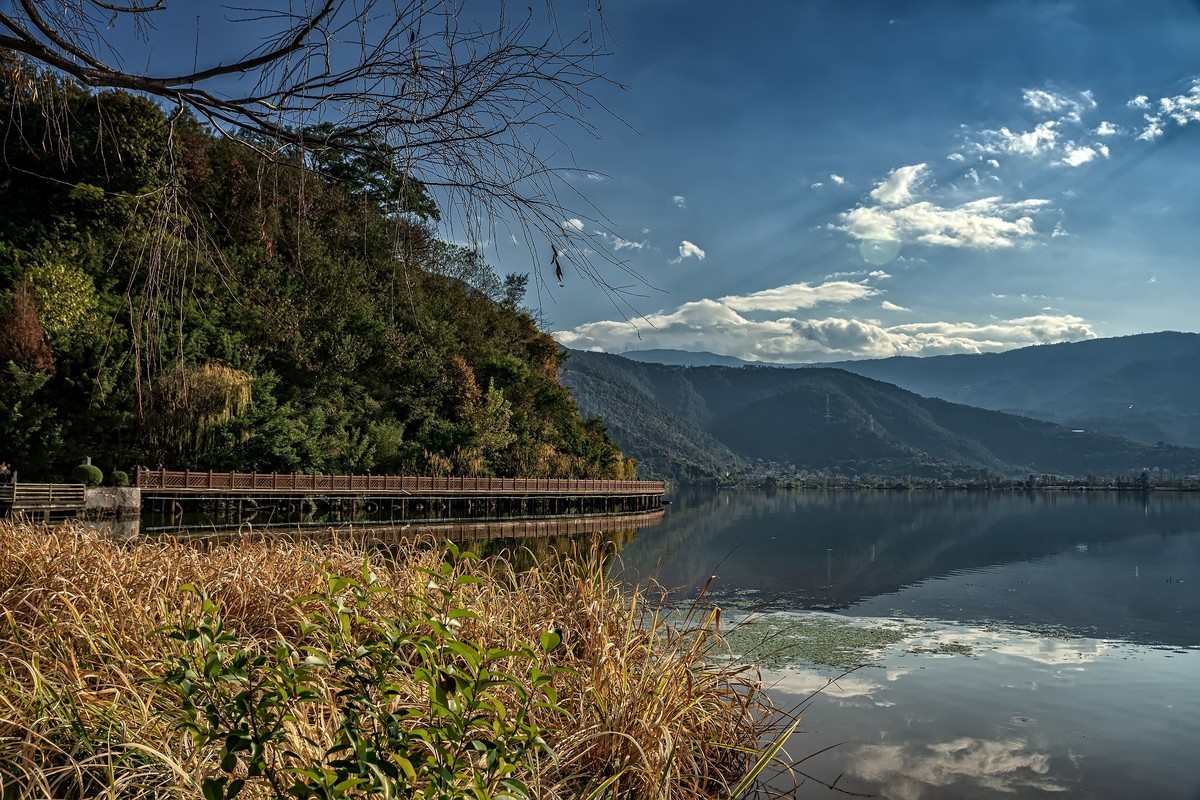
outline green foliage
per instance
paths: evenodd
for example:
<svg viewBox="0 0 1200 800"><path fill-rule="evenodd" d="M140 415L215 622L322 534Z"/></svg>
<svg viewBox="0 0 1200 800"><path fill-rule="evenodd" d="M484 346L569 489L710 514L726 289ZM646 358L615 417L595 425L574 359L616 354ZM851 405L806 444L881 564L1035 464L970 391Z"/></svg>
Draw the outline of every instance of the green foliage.
<svg viewBox="0 0 1200 800"><path fill-rule="evenodd" d="M215 136L186 114L170 125L156 106L116 91L94 94L64 84L51 97L0 93L0 115L21 120L22 132L0 143L0 320L0 367L13 381L0 380L0 441L24 477L50 477L68 472L77 453L86 451L104 463L158 463L195 469L413 473L432 469L460 473L608 478L620 473L607 432L587 427L558 379L560 348L521 307L528 275L498 277L479 251L440 241L425 221L438 216L426 186L387 170L386 147L351 157L331 150L283 154L278 164L238 140ZM72 115L72 130L61 151L48 158L37 143L48 137L42 103L53 101Z"/></svg>
<svg viewBox="0 0 1200 800"><path fill-rule="evenodd" d="M25 275L32 285L40 320L51 343L55 343L77 332L92 316L98 304L98 300L93 280L68 256L48 257L26 270Z"/></svg>
<svg viewBox="0 0 1200 800"><path fill-rule="evenodd" d="M280 639L273 648L247 648L222 622L219 608L201 588L183 587L198 596L199 613L164 631L166 639L176 642L179 655L165 664L159 683L171 693L173 722L216 767L202 785L206 800L233 799L249 788L272 798L533 798L533 792L518 776L549 750L533 717L539 708L561 713L553 683L555 668L543 667L543 656L559 644L543 635L540 649L522 644L507 650L487 649L459 633L464 623L477 615L454 604L454 588L471 576L456 574L452 560L471 556L450 546L441 570L428 572L430 592L422 602L428 613L419 619L392 619L376 610L392 590L377 583L366 561L359 577L325 574L326 590L295 601L304 611L301 645ZM329 748L297 732L314 719L328 719L338 732ZM411 704L413 680L427 701Z"/></svg>
<svg viewBox="0 0 1200 800"><path fill-rule="evenodd" d="M42 372L27 370L10 361L0 364L0 442L4 443L4 458L24 473L34 475L50 470L48 455L60 452L64 449L64 433L63 424L56 414L54 405L47 396L46 388L51 376Z"/></svg>
<svg viewBox="0 0 1200 800"><path fill-rule="evenodd" d="M104 478L102 471L96 466L89 464L79 464L71 472L70 476L71 482L84 484L85 486L92 487L100 486Z"/></svg>
<svg viewBox="0 0 1200 800"><path fill-rule="evenodd" d="M109 475L109 485L116 487L128 487L131 483L130 478L127 472L120 470L114 470Z"/></svg>

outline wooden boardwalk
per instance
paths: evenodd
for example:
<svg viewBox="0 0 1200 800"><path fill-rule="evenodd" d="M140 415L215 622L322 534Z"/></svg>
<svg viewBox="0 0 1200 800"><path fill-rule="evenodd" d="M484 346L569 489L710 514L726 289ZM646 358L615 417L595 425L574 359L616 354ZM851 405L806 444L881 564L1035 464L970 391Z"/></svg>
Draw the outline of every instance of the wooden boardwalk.
<svg viewBox="0 0 1200 800"><path fill-rule="evenodd" d="M434 521L421 520L386 522L361 522L303 527L287 524L268 526L241 525L237 527L204 529L138 528L142 534L171 537L186 540L225 541L256 537L310 538L324 541L339 538L388 543L402 543L425 539L465 542L505 539L531 539L561 536L578 537L605 531L651 527L663 523L665 510L659 508L651 511L627 514L574 516L496 520L468 520Z"/></svg>
<svg viewBox="0 0 1200 800"><path fill-rule="evenodd" d="M47 520L54 514L75 515L85 507L85 487L81 484L52 484L19 483L0 485L0 513L26 516L34 519Z"/></svg>
<svg viewBox="0 0 1200 800"><path fill-rule="evenodd" d="M666 484L661 481L469 477L439 477L396 475L337 475L160 470L138 469L135 474L135 486L141 489L144 497L194 495L248 497L279 495L299 496L330 495L342 497L518 497L549 496L570 497L663 496Z"/></svg>

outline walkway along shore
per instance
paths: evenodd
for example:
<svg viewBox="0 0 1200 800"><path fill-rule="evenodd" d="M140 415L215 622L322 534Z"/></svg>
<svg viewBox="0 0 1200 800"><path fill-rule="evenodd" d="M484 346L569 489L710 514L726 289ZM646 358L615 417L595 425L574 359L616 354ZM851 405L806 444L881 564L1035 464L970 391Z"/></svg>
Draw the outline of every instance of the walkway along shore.
<svg viewBox="0 0 1200 800"><path fill-rule="evenodd" d="M84 486L56 484L22 484L0 497L0 513L32 513L47 520L54 515L73 516L86 508L97 512L132 513L147 509L178 510L183 502L205 502L225 508L254 508L266 505L299 511L319 505L339 508L392 509L404 516L412 514L460 517L547 516L604 513L636 513L662 508L666 485L661 481L375 475L329 475L286 473L254 473L136 469L132 488L121 490L120 503L107 501L114 489L88 489L85 494L96 495L95 502L85 502Z"/></svg>

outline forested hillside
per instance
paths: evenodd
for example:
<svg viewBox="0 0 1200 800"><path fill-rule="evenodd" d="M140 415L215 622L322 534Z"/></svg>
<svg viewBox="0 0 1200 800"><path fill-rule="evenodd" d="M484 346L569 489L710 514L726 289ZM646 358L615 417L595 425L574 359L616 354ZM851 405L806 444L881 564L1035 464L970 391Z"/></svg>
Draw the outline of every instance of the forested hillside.
<svg viewBox="0 0 1200 800"><path fill-rule="evenodd" d="M984 471L990 474L1118 475L1156 468L1187 474L1200 473L1200 450L1166 445L1149 445L1114 436L1066 428L1052 423L918 396L895 386L837 369L793 369L766 367L685 367L638 363L610 354L571 352L563 376L583 407L609 421L620 445L656 472L672 459L695 465L690 473L666 472L687 479L699 470L714 478L733 465L755 460L791 464L802 470L829 470L862 475L911 475L929 478L962 478ZM711 454L707 461L691 454Z"/></svg>
<svg viewBox="0 0 1200 800"><path fill-rule="evenodd" d="M120 92L91 93L58 81L48 92L9 64L0 74L0 118L4 124L0 170L0 456L29 478L62 475L87 454L106 470L140 464L198 469L614 477L633 471L598 421L585 422L558 379L561 351L522 307L527 275L497 276L475 250L438 240L433 229L439 211L421 184L380 172L370 159L284 150L266 157L267 143L216 135L184 114L170 118L148 100Z"/></svg>
<svg viewBox="0 0 1200 800"><path fill-rule="evenodd" d="M703 400L688 383L683 373L666 370L655 364L641 364L608 354L571 352L562 374L563 383L568 386L585 415L603 417L606 425L627 452L637 454L636 459L645 474L689 482L707 481L745 466L745 460L705 430L706 413Z"/></svg>

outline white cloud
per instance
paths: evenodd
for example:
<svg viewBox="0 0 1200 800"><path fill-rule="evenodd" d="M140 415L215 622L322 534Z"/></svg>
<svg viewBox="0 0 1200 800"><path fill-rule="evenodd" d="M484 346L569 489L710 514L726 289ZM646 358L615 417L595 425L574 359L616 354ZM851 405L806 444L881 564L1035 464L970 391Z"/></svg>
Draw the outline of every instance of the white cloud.
<svg viewBox="0 0 1200 800"><path fill-rule="evenodd" d="M1082 92L1076 97L1041 89L1028 89L1023 92L1023 97L1026 105L1037 112L1048 115L1053 114L1075 122L1079 121L1083 112L1096 107L1096 102L1090 90Z"/></svg>
<svg viewBox="0 0 1200 800"><path fill-rule="evenodd" d="M648 242L638 242L625 239L623 237L600 230L595 230L594 235L598 237L610 245L614 251L618 252L627 249L637 251L643 250L649 246ZM642 231L645 233L649 231Z"/></svg>
<svg viewBox="0 0 1200 800"><path fill-rule="evenodd" d="M562 221L562 227L567 230L582 231L584 228L584 224L580 219L572 218Z"/></svg>
<svg viewBox="0 0 1200 800"><path fill-rule="evenodd" d="M682 208L686 208L686 198L681 195L673 195L672 201L677 207Z"/></svg>
<svg viewBox="0 0 1200 800"><path fill-rule="evenodd" d="M1200 122L1200 78L1196 78L1187 92L1172 96L1158 98L1156 113L1143 115L1147 125L1137 137L1138 140L1151 141L1163 135L1165 123L1172 122L1181 127ZM1130 105L1137 108L1148 109L1151 105L1148 98L1140 95L1135 101L1144 101L1135 105L1134 101L1130 101Z"/></svg>
<svg viewBox="0 0 1200 800"><path fill-rule="evenodd" d="M1128 101L1126 105L1131 108L1142 109L1147 109L1150 105L1148 96L1144 95L1139 95Z"/></svg>
<svg viewBox="0 0 1200 800"><path fill-rule="evenodd" d="M586 178L591 181L600 182L605 180L604 176L594 173L587 173Z"/></svg>
<svg viewBox="0 0 1200 800"><path fill-rule="evenodd" d="M820 188L824 186L823 182L818 181L813 183L810 186L811 189L816 189Z"/></svg>
<svg viewBox="0 0 1200 800"><path fill-rule="evenodd" d="M1156 116L1144 115L1147 125L1136 138L1138 141L1152 141L1162 135L1164 131L1161 125L1161 118Z"/></svg>
<svg viewBox="0 0 1200 800"><path fill-rule="evenodd" d="M994 168L998 169L1000 166L1000 162L994 158L992 159L988 159L985 163Z"/></svg>
<svg viewBox="0 0 1200 800"><path fill-rule="evenodd" d="M844 184L846 180L843 176L836 174L830 174L829 179L835 184L840 185Z"/></svg>
<svg viewBox="0 0 1200 800"><path fill-rule="evenodd" d="M965 156L961 153L955 152L948 155L947 159L952 161L961 162L966 161Z"/></svg>
<svg viewBox="0 0 1200 800"><path fill-rule="evenodd" d="M987 152L1003 152L1027 156L1034 156L1051 151L1056 147L1059 139L1059 121L1049 120L1038 124L1030 131L1014 132L1007 127L1002 127L997 130L985 130L983 134L985 141L979 146Z"/></svg>
<svg viewBox="0 0 1200 800"><path fill-rule="evenodd" d="M1017 294L995 293L991 293L991 297L998 300L1018 300L1025 303L1039 302L1054 299L1049 296L1042 294L1033 294L1023 293Z"/></svg>
<svg viewBox="0 0 1200 800"><path fill-rule="evenodd" d="M881 280L893 277L888 273L880 269L872 270L861 269L852 271L839 271L826 276L823 281L826 282L849 278L860 278L863 283L871 279Z"/></svg>
<svg viewBox="0 0 1200 800"><path fill-rule="evenodd" d="M811 308L820 303L846 303L879 294L879 290L860 283L845 281L832 281L815 286L801 282L739 296L733 295L719 298L718 302L738 311L744 312L757 310L785 312Z"/></svg>
<svg viewBox="0 0 1200 800"><path fill-rule="evenodd" d="M909 202L912 197L912 190L922 179L927 173L927 166L924 162L914 165L900 167L891 171L886 179L880 182L870 193L870 197L885 205L899 205Z"/></svg>
<svg viewBox="0 0 1200 800"><path fill-rule="evenodd" d="M1077 167L1083 164L1091 161L1100 156L1108 157L1108 150L1107 146L1100 145L1099 149L1088 146L1072 146L1067 148L1066 154L1061 162L1072 167Z"/></svg>
<svg viewBox="0 0 1200 800"><path fill-rule="evenodd" d="M1036 236L1032 214L1048 205L1048 200L1036 199L1008 202L997 196L983 198L947 208L928 201L921 201L898 207L860 206L840 215L842 224L834 227L859 240L893 242L916 242L935 245L989 249L1006 248Z"/></svg>
<svg viewBox="0 0 1200 800"><path fill-rule="evenodd" d="M883 300L880 307L884 310L896 312L910 312L911 309L901 306L886 300Z"/></svg>
<svg viewBox="0 0 1200 800"><path fill-rule="evenodd" d="M1095 108L1097 104L1091 91L1070 95L1044 89L1028 89L1023 92L1024 105L1047 118L1037 123L1030 129L1015 129L1007 126L979 131L967 144L977 152L986 155L1010 154L1030 158L1045 157L1066 165L1077 166L1095 159L1097 155L1108 155L1098 146L1079 142L1073 137L1085 134L1082 117L1084 113ZM1103 120L1093 133L1098 136L1111 136L1121 132L1111 123ZM998 169L999 165L993 157L986 162ZM989 178L999 180L995 175Z"/></svg>
<svg viewBox="0 0 1200 800"><path fill-rule="evenodd" d="M684 259L693 257L703 261L706 255L705 251L697 245L686 240L682 240L678 250L679 254L678 258L671 260L671 263L679 263Z"/></svg>
<svg viewBox="0 0 1200 800"><path fill-rule="evenodd" d="M849 318L799 319L787 315L766 319L753 319L721 301L708 299L686 303L669 312L661 311L635 323L620 321L593 322L553 334L566 347L620 352L628 347L703 350L737 356L749 360L788 362L830 361L851 358L878 358L896 355L922 356L943 354L993 352L1036 344L1095 338L1096 334L1084 319L1066 314L1043 314L983 323L961 322L918 322L888 326L875 321ZM817 286L809 288L826 293L821 301L837 302L834 291ZM738 298L762 311L767 300L751 300Z"/></svg>

